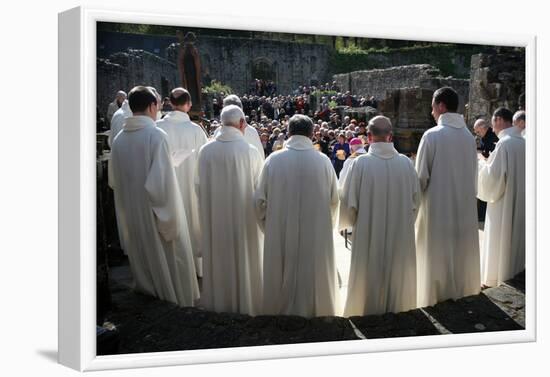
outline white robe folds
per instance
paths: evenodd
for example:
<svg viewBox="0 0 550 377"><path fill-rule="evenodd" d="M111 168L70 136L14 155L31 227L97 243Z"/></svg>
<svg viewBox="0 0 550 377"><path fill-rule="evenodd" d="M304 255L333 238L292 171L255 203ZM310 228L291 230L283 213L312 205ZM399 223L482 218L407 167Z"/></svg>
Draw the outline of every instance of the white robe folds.
<svg viewBox="0 0 550 377"><path fill-rule="evenodd" d="M128 117L132 116L132 112L129 106L128 100L125 100L119 109L115 112L110 120L110 131L108 141L109 146L111 146L114 139L117 135L122 129L125 121Z"/></svg>
<svg viewBox="0 0 550 377"><path fill-rule="evenodd" d="M153 120L145 116L134 116L127 119L123 131L113 140L111 160L110 182L114 189L116 209L121 233L128 256L136 290L182 306L193 306L195 301L199 296L199 292L188 231L184 225L186 221L168 143L165 132L156 127Z"/></svg>
<svg viewBox="0 0 550 377"><path fill-rule="evenodd" d="M418 215L416 234L418 291L418 306L422 307L432 305L447 299L457 299L464 296L476 294L480 292L480 261L478 227L476 203L477 181L477 154L475 139L467 128L462 115L455 113L444 113L439 117L438 124L424 133L419 146L416 161L416 169L419 177L422 194Z"/></svg>
<svg viewBox="0 0 550 377"><path fill-rule="evenodd" d="M368 152L365 149L361 147L357 151L350 155L350 157L345 160L341 171L340 172L338 181L339 183L339 187L342 187L346 177L351 165L355 160L358 157Z"/></svg>
<svg viewBox="0 0 550 377"><path fill-rule="evenodd" d="M481 275L482 283L489 286L496 286L506 280L512 278L525 268L525 140L522 135L511 127L503 130L498 134L499 140L487 161L480 160L478 182L478 197L487 202L487 212L484 231L484 239L481 256Z"/></svg>
<svg viewBox="0 0 550 377"><path fill-rule="evenodd" d="M129 104L128 100L124 100L122 106L115 111L112 117L110 125L110 129L108 139L108 145L112 148L112 143L117 134L121 132L123 128L124 123L128 117L132 116L132 113ZM124 240L121 231L121 225L117 214L115 214L117 221L118 232L119 236L119 240L120 246L126 256L128 254L124 245ZM111 170L111 164L109 161L108 169Z"/></svg>
<svg viewBox="0 0 550 377"><path fill-rule="evenodd" d="M264 252L264 265L263 314L275 315L279 314L309 317L318 316L331 316L335 314L337 287L336 281L337 277L333 240L333 228L339 202L336 173L328 157L316 150L311 140L304 136L294 135L287 141L283 150L271 154L266 160L255 195L255 206L258 219L265 233Z"/></svg>
<svg viewBox="0 0 550 377"><path fill-rule="evenodd" d="M262 159L257 149L246 142L241 132L237 128L223 126L216 139L205 144L199 151L197 176L196 181L201 225L203 266L202 295L201 303L204 308L218 312L230 312L254 315L258 314L261 305L262 273L262 235L255 217L253 202L253 195L262 166Z"/></svg>
<svg viewBox="0 0 550 377"><path fill-rule="evenodd" d="M106 115L106 119L109 124L115 112L120 108L118 105L116 100L110 103L109 103Z"/></svg>
<svg viewBox="0 0 550 377"><path fill-rule="evenodd" d="M175 170L178 181L183 204L187 219L193 252L196 258L201 257L200 242L200 223L198 209L198 199L196 195L194 181L195 177L198 152L200 148L207 142L207 138L201 127L191 121L189 117L185 112L177 111L173 111L157 122L157 126L166 132L171 151L175 162Z"/></svg>
<svg viewBox="0 0 550 377"><path fill-rule="evenodd" d="M348 294L344 312L344 316L360 316L405 311L415 308L417 303L417 289L415 234L415 219L420 200L420 191L418 177L410 159L396 151L392 143L377 142L370 145L368 153L355 159L350 168L342 187L341 194L340 213L349 212L344 218L349 219L349 223L340 223L344 227L353 226L350 275L348 285Z"/></svg>
<svg viewBox="0 0 550 377"><path fill-rule="evenodd" d="M257 148L263 161L264 158L265 160L265 155L263 145L256 129L253 127L247 124L246 129L245 127L244 137L247 142ZM221 131L222 127L219 127L214 133L214 139L218 136Z"/></svg>
<svg viewBox="0 0 550 377"><path fill-rule="evenodd" d="M356 159L358 157L367 153L364 148L357 149L357 151L344 161L344 164L338 178L338 185L340 195L346 177L349 171L352 164ZM346 230L351 231L351 219L348 217L351 212L341 207L340 207L339 211L338 220L338 230L342 231Z"/></svg>

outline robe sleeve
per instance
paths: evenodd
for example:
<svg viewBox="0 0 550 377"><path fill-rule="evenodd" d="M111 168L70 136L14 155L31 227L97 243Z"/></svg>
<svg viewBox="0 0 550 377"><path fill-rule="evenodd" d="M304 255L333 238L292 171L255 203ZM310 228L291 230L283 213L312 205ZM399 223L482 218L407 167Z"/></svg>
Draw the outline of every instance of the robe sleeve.
<svg viewBox="0 0 550 377"><path fill-rule="evenodd" d="M333 169L332 164L328 163L327 168L329 171L330 177L331 183L330 181L331 195L331 206L330 204L331 213L332 229L337 225L339 212L339 204L340 200L339 198L338 179L335 172L334 167Z"/></svg>
<svg viewBox="0 0 550 377"><path fill-rule="evenodd" d="M413 218L415 222L417 217L418 211L420 204L421 193L420 192L420 185L419 181L418 176L411 161L410 166L411 166L410 173L411 171L412 192L413 214Z"/></svg>
<svg viewBox="0 0 550 377"><path fill-rule="evenodd" d="M265 226L267 207L268 194L267 190L268 170L268 165L265 165L262 170L260 175L258 181L254 194L254 204L255 212L258 224L262 231L265 232Z"/></svg>
<svg viewBox="0 0 550 377"><path fill-rule="evenodd" d="M358 205L357 199L359 187L358 187L361 177L355 176L360 173L356 167L357 158L356 160L352 162L345 177L340 194L340 202L338 231L354 226L356 221Z"/></svg>
<svg viewBox="0 0 550 377"><path fill-rule="evenodd" d="M195 144L195 145L200 146L196 148L197 153L198 151L202 145L206 144L208 140L206 135L204 131L202 130L201 126L197 125L198 129L196 133Z"/></svg>
<svg viewBox="0 0 550 377"><path fill-rule="evenodd" d="M506 186L506 173L507 169L506 158L506 150L502 144L497 144L497 146L491 154L486 162L481 160L479 161L478 184L478 198L489 203L493 203L499 200L504 194Z"/></svg>
<svg viewBox="0 0 550 377"><path fill-rule="evenodd" d="M109 187L114 190L116 186L115 179L114 169L113 162L113 155L111 151L111 157L109 161L108 162L108 183Z"/></svg>
<svg viewBox="0 0 550 377"><path fill-rule="evenodd" d="M193 177L193 184L196 196L200 206L200 178L199 171L200 173L201 153L201 148L199 148L196 152L196 160L194 172Z"/></svg>
<svg viewBox="0 0 550 377"><path fill-rule="evenodd" d="M430 143L429 139L426 135L421 138L418 150L416 160L416 169L418 176L419 180L420 188L422 192L426 191L429 184L431 173L433 158L433 149Z"/></svg>
<svg viewBox="0 0 550 377"><path fill-rule="evenodd" d="M180 233L182 203L172 161L171 154L167 140L163 139L153 150L151 164L147 176L145 184L145 188L148 194L152 209L155 216L157 228L159 232L166 241L173 241Z"/></svg>

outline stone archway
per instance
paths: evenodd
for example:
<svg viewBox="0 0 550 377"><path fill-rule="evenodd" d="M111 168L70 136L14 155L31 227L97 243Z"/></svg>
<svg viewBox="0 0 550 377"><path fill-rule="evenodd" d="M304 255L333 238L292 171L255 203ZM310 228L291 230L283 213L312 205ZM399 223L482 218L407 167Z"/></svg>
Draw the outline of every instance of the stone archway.
<svg viewBox="0 0 550 377"><path fill-rule="evenodd" d="M252 70L251 75L252 79L258 79L268 81L270 80L276 82L277 77L277 73L275 68L275 64L270 60L264 57L255 59L252 63Z"/></svg>

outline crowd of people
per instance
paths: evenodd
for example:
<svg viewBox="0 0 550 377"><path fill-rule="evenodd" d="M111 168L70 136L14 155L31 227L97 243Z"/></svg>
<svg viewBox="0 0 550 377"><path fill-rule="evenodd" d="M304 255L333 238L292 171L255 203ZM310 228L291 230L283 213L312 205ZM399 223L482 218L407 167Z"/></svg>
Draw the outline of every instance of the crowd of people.
<svg viewBox="0 0 550 377"><path fill-rule="evenodd" d="M290 95L261 96L256 94L246 94L239 97L247 124L256 130L260 137L263 151L266 157L274 151L280 150L288 136L288 124L291 117L296 114L308 115L315 122L313 140L315 147L330 158L338 176L345 160L350 157L349 143L355 138L359 139L365 148L367 146L366 129L366 123L346 116L342 118L336 110L337 106L369 106L375 109L378 105L374 96L364 96L352 95L349 91L332 95L321 95L317 105L312 93L321 88L338 89L335 82L331 85L327 83L319 87L302 85ZM221 126L220 121L220 116L223 106L224 92L213 98L212 108L205 111L207 123L204 127L209 135L213 135L216 129ZM163 112L170 109L168 97L164 99L163 106Z"/></svg>
<svg viewBox="0 0 550 377"><path fill-rule="evenodd" d="M484 286L495 286L525 269L525 144L525 113L499 108L493 114L490 128L499 139L486 152L477 152L476 142L458 110L458 94L450 87L439 88L433 95L432 113L437 125L424 132L414 161L397 152L392 141L391 119L379 114L362 125L349 118L313 119L302 111L285 113L276 119L263 114L254 118L243 97L231 95L223 97L219 119L209 131L189 119L192 98L184 88L174 88L169 97L171 111L162 115L161 98L153 87L138 86L131 90L111 119L109 182L114 191L117 221L121 244L127 254L137 290L183 306L199 305L210 311L251 314L283 314L310 317L336 314L337 276L334 251L334 230L352 229L352 258L344 316L398 312L479 293ZM488 203L484 243L479 249L476 197ZM486 124L476 126L475 131L487 135Z"/></svg>

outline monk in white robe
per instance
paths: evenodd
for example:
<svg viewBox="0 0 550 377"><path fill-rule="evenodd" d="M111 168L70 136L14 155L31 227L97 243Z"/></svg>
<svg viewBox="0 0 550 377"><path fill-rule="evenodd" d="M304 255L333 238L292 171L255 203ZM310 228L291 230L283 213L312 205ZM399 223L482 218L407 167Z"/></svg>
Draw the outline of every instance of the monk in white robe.
<svg viewBox="0 0 550 377"><path fill-rule="evenodd" d="M524 138L525 136L526 118L526 114L524 110L520 110L513 114L513 125Z"/></svg>
<svg viewBox="0 0 550 377"><path fill-rule="evenodd" d="M113 141L111 162L112 166L110 181L114 189L116 210L135 285L135 290L183 306L192 306L199 297L199 292L188 231L171 155L165 132L155 126L157 103L154 95L147 87L137 86L129 93L129 103L134 115L126 120L123 131L118 134Z"/></svg>
<svg viewBox="0 0 550 377"><path fill-rule="evenodd" d="M170 101L174 111L170 112L162 119L157 121L157 126L166 132L174 161L176 174L188 224L192 247L195 258L198 275L202 276L200 259L201 255L200 244L200 223L198 209L198 199L196 195L194 182L197 158L199 149L207 142L206 135L200 126L192 122L187 114L192 105L192 100L188 91L182 88L175 88L170 95Z"/></svg>
<svg viewBox="0 0 550 377"><path fill-rule="evenodd" d="M348 287L348 294L344 312L344 316L360 316L405 311L415 308L417 304L417 289L415 234L415 218L420 199L420 189L417 175L411 160L396 151L391 141L392 129L390 120L383 116L376 116L369 121L367 135L370 147L367 154L356 158L346 176L341 193L340 213L349 212L344 218L349 219L349 223L340 222L340 228L353 227L351 266Z"/></svg>
<svg viewBox="0 0 550 377"><path fill-rule="evenodd" d="M480 261L476 198L477 184L477 154L475 139L467 128L462 115L456 113L458 106L458 96L452 88L445 87L437 90L434 94L432 102L432 113L438 124L424 133L420 143L416 159L416 169L419 177L422 196L417 220L416 247L417 251L418 305L422 307L429 306L448 299L455 299L479 293L481 284L480 279Z"/></svg>
<svg viewBox="0 0 550 377"><path fill-rule="evenodd" d="M488 202L481 259L481 279L484 286L496 286L525 269L525 140L522 136L512 125L512 114L508 109L498 108L492 118L493 128L499 139L495 149L486 161L482 159L479 164L478 189L478 198Z"/></svg>
<svg viewBox="0 0 550 377"><path fill-rule="evenodd" d="M112 142L117 134L121 132L123 128L125 122L127 118L132 116L132 112L129 106L128 100L126 98L122 104L120 108L116 110L111 120L110 129L108 139L108 145L112 148ZM116 216L118 230L120 246L126 256L128 254L124 245L124 239L121 232L121 225L118 217L118 213L115 213L115 218ZM109 161L108 170L112 169L111 164Z"/></svg>
<svg viewBox="0 0 550 377"><path fill-rule="evenodd" d="M124 100L120 108L113 114L110 125L110 130L108 138L108 143L110 147L113 141L116 136L123 128L124 123L126 119L132 115L132 113L128 103L128 100Z"/></svg>
<svg viewBox="0 0 550 377"><path fill-rule="evenodd" d="M243 135L246 124L244 114L240 108L234 105L229 105L223 109L221 114L222 128L217 137L203 146L199 151L196 183L199 202L199 212L201 224L203 265L202 296L201 303L206 309L218 312L230 312L254 315L259 313L262 300L262 235L255 217L253 202L253 195L262 166L262 159L258 150L246 142Z"/></svg>
<svg viewBox="0 0 550 377"><path fill-rule="evenodd" d="M261 141L260 137L256 129L246 123L246 127L244 133L244 137L247 142L257 148L262 158L262 160L265 159L265 155L263 145ZM235 95L229 95L224 98L223 103L223 107L230 105L237 105L242 111L243 106L241 101L239 97ZM214 133L214 138L218 136L222 129L218 127Z"/></svg>
<svg viewBox="0 0 550 377"><path fill-rule="evenodd" d="M115 100L108 105L108 109L107 111L105 120L109 125L115 112L120 109L122 103L126 100L127 96L127 95L124 91L120 90L121 91L118 91L115 97Z"/></svg>
<svg viewBox="0 0 550 377"><path fill-rule="evenodd" d="M313 125L311 119L303 115L294 115L289 122L289 138L281 151L272 153L266 160L255 195L255 206L258 219L265 233L263 271L264 275L263 296L263 314L276 315L296 315L306 317L335 315L337 288L337 280L332 230L335 224L338 205L337 177L328 157L315 149L311 140Z"/></svg>

